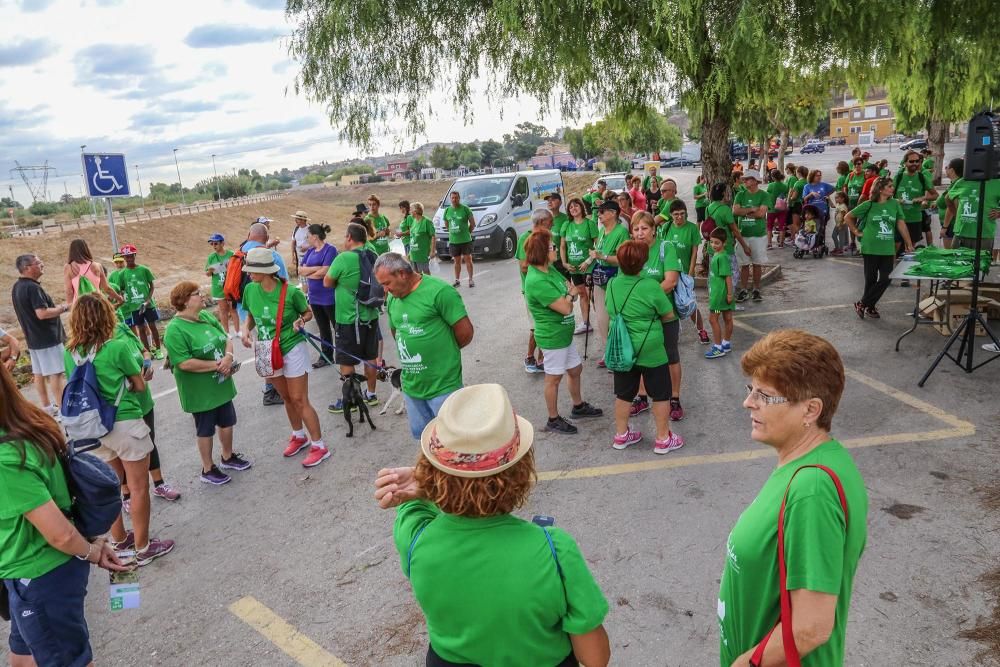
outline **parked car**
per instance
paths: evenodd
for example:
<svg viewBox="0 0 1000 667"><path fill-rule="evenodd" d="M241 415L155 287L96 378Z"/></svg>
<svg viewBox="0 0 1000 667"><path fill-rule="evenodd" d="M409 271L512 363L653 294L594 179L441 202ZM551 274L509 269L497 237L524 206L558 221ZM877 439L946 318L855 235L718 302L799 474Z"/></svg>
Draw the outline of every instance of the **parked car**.
<svg viewBox="0 0 1000 667"><path fill-rule="evenodd" d="M670 157L672 158L667 158L661 161L661 167L665 168L682 167L686 167L693 166L693 162L689 159L684 157Z"/></svg>
<svg viewBox="0 0 1000 667"><path fill-rule="evenodd" d="M825 146L823 143L810 141L800 148L800 154L819 153L825 153Z"/></svg>
<svg viewBox="0 0 1000 667"><path fill-rule="evenodd" d="M920 150L928 147L928 143L926 139L919 138L913 139L900 144L899 149L904 151L911 150Z"/></svg>
<svg viewBox="0 0 1000 667"><path fill-rule="evenodd" d="M749 150L746 144L740 142L730 141L730 159L735 161L736 160L745 161L749 159Z"/></svg>
<svg viewBox="0 0 1000 667"><path fill-rule="evenodd" d="M608 188L609 189L619 193L626 189L625 184L626 174L621 172L616 173L610 173L602 175L592 183L590 191L595 191L597 188L597 180L604 180Z"/></svg>
<svg viewBox="0 0 1000 667"><path fill-rule="evenodd" d="M506 259L512 257L516 249L518 235L531 228L531 211L548 205L545 198L550 193L564 191L564 184L559 169L521 171L499 175L468 176L457 178L441 202L433 218L436 235L437 255L445 259L450 258L449 237L443 225L443 215L446 207L450 206L449 199L451 191L461 194L461 201L472 210L477 224L473 232L473 251L474 255L489 256L498 255Z"/></svg>
<svg viewBox="0 0 1000 667"><path fill-rule="evenodd" d="M827 145L846 145L846 137L832 137L827 141Z"/></svg>
<svg viewBox="0 0 1000 667"><path fill-rule="evenodd" d="M908 140L906 135L900 134L896 134L892 135L889 135L882 139L880 143L903 143Z"/></svg>

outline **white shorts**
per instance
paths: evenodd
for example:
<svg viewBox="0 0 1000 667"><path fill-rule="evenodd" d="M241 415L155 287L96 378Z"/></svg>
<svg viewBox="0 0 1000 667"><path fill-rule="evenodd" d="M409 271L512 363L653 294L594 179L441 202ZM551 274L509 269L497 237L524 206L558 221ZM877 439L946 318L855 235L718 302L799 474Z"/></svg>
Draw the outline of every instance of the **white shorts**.
<svg viewBox="0 0 1000 667"><path fill-rule="evenodd" d="M302 341L297 344L287 353L283 354L283 367L275 371L272 377L278 377L295 378L303 376L309 373L311 368L311 363L308 351L308 345L306 341Z"/></svg>
<svg viewBox="0 0 1000 667"><path fill-rule="evenodd" d="M565 374L566 371L577 367L583 363L574 343L569 346L561 349L551 350L542 348L544 359L544 371L546 375L554 375L559 376Z"/></svg>
<svg viewBox="0 0 1000 667"><path fill-rule="evenodd" d="M140 460L151 452L154 446L150 436L150 430L143 419L116 421L111 432L100 439L101 445L90 452L107 463L117 458L130 462Z"/></svg>
<svg viewBox="0 0 1000 667"><path fill-rule="evenodd" d="M743 237L746 243L750 247L751 253L751 257L747 257L741 244L737 243L735 247L735 255L740 266L745 266L750 264L757 265L765 264L768 260L766 247L767 243L767 238L762 236L760 237Z"/></svg>
<svg viewBox="0 0 1000 667"><path fill-rule="evenodd" d="M63 344L59 344L51 347L38 350L29 349L29 353L33 374L41 376L50 376L65 373L64 348Z"/></svg>

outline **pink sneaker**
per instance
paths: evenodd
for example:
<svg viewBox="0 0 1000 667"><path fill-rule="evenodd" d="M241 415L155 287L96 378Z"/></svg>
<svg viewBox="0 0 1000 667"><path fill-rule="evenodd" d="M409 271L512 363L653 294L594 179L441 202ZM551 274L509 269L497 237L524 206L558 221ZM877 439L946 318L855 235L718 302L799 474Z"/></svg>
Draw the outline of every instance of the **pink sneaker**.
<svg viewBox="0 0 1000 667"><path fill-rule="evenodd" d="M292 435L289 439L287 446L283 453L283 457L292 457L308 446L309 442L308 437L299 437Z"/></svg>
<svg viewBox="0 0 1000 667"><path fill-rule="evenodd" d="M331 453L328 448L314 446L311 447L307 456L302 463L303 467L312 467L316 466L331 456Z"/></svg>
<svg viewBox="0 0 1000 667"><path fill-rule="evenodd" d="M167 483L164 483L158 486L154 486L152 493L153 496L159 497L169 501L175 501L179 499L181 495L176 489Z"/></svg>
<svg viewBox="0 0 1000 667"><path fill-rule="evenodd" d="M614 437L612 447L617 450L623 450L631 445L639 442L642 438L642 434L638 431L633 431L630 426L624 434L616 434Z"/></svg>
<svg viewBox="0 0 1000 667"><path fill-rule="evenodd" d="M672 431L668 438L664 440L657 439L654 445L653 452L660 455L669 453L683 447L685 443L682 437Z"/></svg>
<svg viewBox="0 0 1000 667"><path fill-rule="evenodd" d="M155 559L163 556L171 552L175 545L174 540L163 540L152 538L145 549L136 552L136 561L138 566L145 566Z"/></svg>

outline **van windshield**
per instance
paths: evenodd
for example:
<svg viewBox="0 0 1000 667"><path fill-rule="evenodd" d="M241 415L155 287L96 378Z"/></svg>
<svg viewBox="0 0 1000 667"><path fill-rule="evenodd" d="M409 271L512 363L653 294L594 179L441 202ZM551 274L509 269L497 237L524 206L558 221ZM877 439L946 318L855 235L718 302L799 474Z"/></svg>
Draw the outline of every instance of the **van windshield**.
<svg viewBox="0 0 1000 667"><path fill-rule="evenodd" d="M513 176L505 177L474 179L456 182L448 195L444 198L443 205L450 206L450 192L458 192L461 198L461 202L470 208L494 205L503 200L509 192Z"/></svg>

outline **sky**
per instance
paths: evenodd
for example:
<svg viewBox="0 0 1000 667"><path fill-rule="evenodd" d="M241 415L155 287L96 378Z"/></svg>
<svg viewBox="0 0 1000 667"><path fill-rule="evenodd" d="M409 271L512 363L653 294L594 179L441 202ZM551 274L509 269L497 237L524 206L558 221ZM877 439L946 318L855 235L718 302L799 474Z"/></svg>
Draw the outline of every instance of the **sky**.
<svg viewBox="0 0 1000 667"><path fill-rule="evenodd" d="M0 0L0 21L6 37L0 45L0 83L5 94L0 103L0 193L5 196L13 185L15 198L26 206L33 201L18 174L8 171L17 165L48 165L57 169L49 175L49 199L82 194L80 146L87 145L87 152L126 153L132 191L147 190L149 182L178 182L173 151L176 147L181 180L187 187L213 175L212 153L219 173L243 167L265 171L362 156L355 149L339 141L337 128L331 127L322 106L295 95L292 84L298 67L288 56L287 43L294 26L285 17L283 0L132 0ZM374 154L410 149L427 141L465 141L499 139L521 121L541 122L552 131L564 123L555 115L539 117L530 99L504 104L503 114L485 105L477 108L474 124L467 126L448 104L437 105L438 115L429 121L426 137L381 137Z"/></svg>

